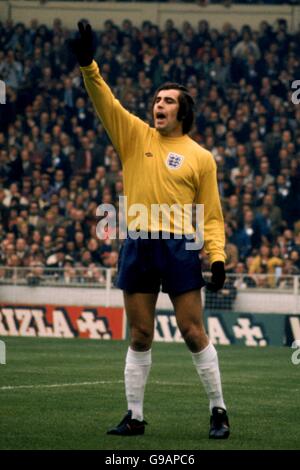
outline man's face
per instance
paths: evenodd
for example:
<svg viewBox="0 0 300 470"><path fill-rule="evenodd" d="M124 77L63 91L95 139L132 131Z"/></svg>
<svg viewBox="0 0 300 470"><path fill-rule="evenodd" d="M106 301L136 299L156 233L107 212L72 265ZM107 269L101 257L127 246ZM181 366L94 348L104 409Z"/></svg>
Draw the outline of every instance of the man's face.
<svg viewBox="0 0 300 470"><path fill-rule="evenodd" d="M161 90L158 94L155 101L153 111L154 121L154 125L158 132L162 135L172 137L182 136L182 122L177 120L177 117L179 109L179 97L180 91L171 89L169 90Z"/></svg>

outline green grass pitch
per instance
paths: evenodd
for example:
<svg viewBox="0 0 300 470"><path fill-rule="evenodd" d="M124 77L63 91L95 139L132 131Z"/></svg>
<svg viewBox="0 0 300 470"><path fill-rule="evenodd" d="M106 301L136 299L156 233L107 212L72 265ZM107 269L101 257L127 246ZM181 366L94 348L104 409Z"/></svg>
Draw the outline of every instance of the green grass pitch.
<svg viewBox="0 0 300 470"><path fill-rule="evenodd" d="M300 400L300 365L293 365L291 359L292 349L282 347L250 348L235 346L218 347L225 400L228 408L232 431L231 437L226 441L211 441L207 439L209 415L207 400L185 345L181 343L153 343L153 363L145 394L145 418L148 422L145 435L125 438L105 435L107 428L118 423L126 411L123 377L124 359L128 343L120 341L98 341L78 339L2 338L6 343L7 357L6 364L0 366L0 449L87 449L120 450L186 450L247 449L300 449L300 422L299 418Z"/></svg>

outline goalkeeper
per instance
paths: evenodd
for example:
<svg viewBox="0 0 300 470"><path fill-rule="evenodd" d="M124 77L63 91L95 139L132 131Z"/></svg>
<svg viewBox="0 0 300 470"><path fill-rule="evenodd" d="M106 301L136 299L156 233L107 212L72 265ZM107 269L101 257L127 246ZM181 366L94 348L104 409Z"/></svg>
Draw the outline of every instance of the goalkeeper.
<svg viewBox="0 0 300 470"><path fill-rule="evenodd" d="M153 128L123 108L101 76L97 63L93 59L93 34L89 24L78 23L79 35L69 44L79 63L86 89L97 113L121 159L124 179L124 194L127 198L129 213L134 204L144 205L149 215L154 204L170 208L175 204L179 207L194 203L204 205L204 247L209 256L212 274L211 282L207 286L210 290L217 291L223 287L225 279L224 225L217 184L215 163L211 153L202 148L187 135L193 124L193 100L184 86L174 83L163 84L155 93L152 108L154 124ZM131 435L144 434L145 424L143 413L144 392L151 365L151 349L154 332L155 308L160 288L168 294L174 307L178 327L191 354L193 362L208 396L210 413L209 439L226 439L229 435L229 422L223 397L217 353L215 348L209 340L204 327L200 290L205 284L201 272L201 263L198 250L186 249L188 237L195 229L185 224L184 232L173 212L169 212L167 240L164 223L147 217L139 220L140 237L127 237L122 247L119 259L118 286L123 290L124 302L130 333L130 345L127 352L125 368L125 387L128 411L122 421L107 433L117 435ZM127 226L131 227L132 217L127 213ZM155 239L144 236L155 233Z"/></svg>

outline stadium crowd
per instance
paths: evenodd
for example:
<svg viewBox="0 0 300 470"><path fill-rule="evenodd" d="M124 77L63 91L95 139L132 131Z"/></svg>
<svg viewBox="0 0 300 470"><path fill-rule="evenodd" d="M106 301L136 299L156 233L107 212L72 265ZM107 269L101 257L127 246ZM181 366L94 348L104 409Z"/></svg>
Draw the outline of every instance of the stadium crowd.
<svg viewBox="0 0 300 470"><path fill-rule="evenodd" d="M123 105L146 121L151 122L151 100L155 90L163 81L175 81L186 84L196 103L196 118L191 137L212 152L217 162L219 189L223 204L226 232L227 272L239 274L238 286L285 286L283 275L300 274L300 106L292 102L292 82L300 78L300 34L289 34L285 20L279 20L272 26L263 20L257 32L246 25L238 31L226 22L221 31L210 27L203 19L195 29L186 21L179 31L169 19L162 30L146 20L139 29L126 19L120 27L108 20L102 30L93 24L96 55L103 76ZM117 267L119 240L99 240L96 235L96 207L103 202L118 205L118 196L122 194L122 170L118 156L94 112L83 86L80 71L65 42L76 33L67 29L58 18L50 29L33 18L29 27L8 21L0 25L0 79L6 83L6 105L0 105L0 265L9 267L30 266L35 273L42 274L46 267L65 268L64 276L66 283L71 279L103 281L101 267ZM204 271L208 266L203 252ZM80 277L77 268L83 268ZM267 274L262 278L256 274Z"/></svg>

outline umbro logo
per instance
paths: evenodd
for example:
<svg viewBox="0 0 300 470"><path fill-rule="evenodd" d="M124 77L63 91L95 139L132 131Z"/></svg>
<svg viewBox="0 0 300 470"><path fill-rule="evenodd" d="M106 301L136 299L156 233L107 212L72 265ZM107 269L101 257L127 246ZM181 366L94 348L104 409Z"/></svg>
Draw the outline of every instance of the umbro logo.
<svg viewBox="0 0 300 470"><path fill-rule="evenodd" d="M147 157L153 157L153 154L150 152L146 152L145 155Z"/></svg>

